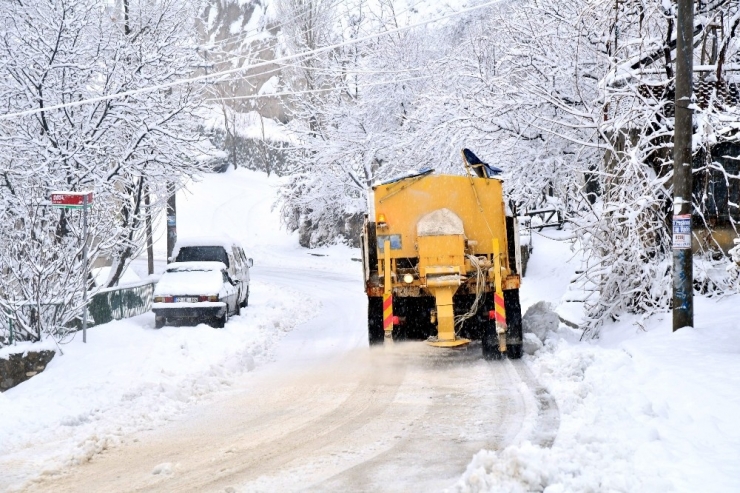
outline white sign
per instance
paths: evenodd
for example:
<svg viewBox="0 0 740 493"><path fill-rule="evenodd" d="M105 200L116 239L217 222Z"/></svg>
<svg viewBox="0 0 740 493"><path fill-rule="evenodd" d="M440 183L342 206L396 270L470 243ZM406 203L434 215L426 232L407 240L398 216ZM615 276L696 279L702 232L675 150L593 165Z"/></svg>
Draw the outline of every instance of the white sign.
<svg viewBox="0 0 740 493"><path fill-rule="evenodd" d="M691 249L691 214L685 214L683 215L673 215L673 249Z"/></svg>

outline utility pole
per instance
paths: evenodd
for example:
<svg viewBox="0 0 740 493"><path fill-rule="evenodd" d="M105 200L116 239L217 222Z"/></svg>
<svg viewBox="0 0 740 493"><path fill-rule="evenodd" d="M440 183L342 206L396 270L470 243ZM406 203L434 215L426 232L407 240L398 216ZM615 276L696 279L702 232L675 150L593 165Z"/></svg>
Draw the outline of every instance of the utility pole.
<svg viewBox="0 0 740 493"><path fill-rule="evenodd" d="M88 310L87 306L88 302L88 278L89 274L88 263L88 250L87 245L88 239L87 210L89 205L88 200L89 194L85 193L83 197L83 276L83 312L82 321L83 343L86 343L87 323L87 318Z"/></svg>
<svg viewBox="0 0 740 493"><path fill-rule="evenodd" d="M693 314L693 259L691 247L692 183L692 161L693 111L691 107L692 101L693 66L693 0L677 0L677 37L675 95L674 163L673 190L673 330L694 325Z"/></svg>
<svg viewBox="0 0 740 493"><path fill-rule="evenodd" d="M168 186L167 217L167 258L169 262L172 255L177 238L176 213L176 193L174 183L170 183Z"/></svg>
<svg viewBox="0 0 740 493"><path fill-rule="evenodd" d="M145 212L146 240L147 256L148 274L151 275L154 273L153 242L152 219L151 215L149 187L145 184L144 197Z"/></svg>

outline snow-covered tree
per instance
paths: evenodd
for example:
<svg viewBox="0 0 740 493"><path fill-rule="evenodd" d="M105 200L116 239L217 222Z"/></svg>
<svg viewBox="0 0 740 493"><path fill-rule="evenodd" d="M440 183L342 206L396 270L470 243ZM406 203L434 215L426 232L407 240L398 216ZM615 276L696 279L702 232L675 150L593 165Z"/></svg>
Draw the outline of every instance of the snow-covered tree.
<svg viewBox="0 0 740 493"><path fill-rule="evenodd" d="M0 7L0 96L5 114L37 109L35 113L0 120L0 140L5 150L0 158L0 272L0 325L7 327L7 318L13 319L19 337L37 339L44 334L64 335L79 310L83 286L88 284L82 274L80 214L45 207L51 190L93 191L95 196L88 240L91 262L103 254L114 262L106 285L115 285L126 265L142 248L146 214L157 215L166 201L168 185L180 186L189 177L205 168L203 141L198 132L196 111L201 102L200 85L179 85L160 90L135 91L190 77L199 61L193 20L200 9L200 2L182 2L174 0L126 0L107 6L92 0L52 0L40 2L1 2ZM56 106L77 102L85 103L60 108ZM96 98L121 94L109 100Z"/></svg>
<svg viewBox="0 0 740 493"><path fill-rule="evenodd" d="M427 160L415 161L409 160L414 134L410 117L417 98L429 82L429 60L439 53L440 45L428 41L435 33L407 31L336 49L302 59L296 68L289 69L287 79L296 94L291 100L294 121L290 127L298 141L290 155L293 172L290 182L282 189L283 213L289 229L300 230L302 245L316 246L342 239L357 239L367 201L366 189L372 182L409 169L428 165ZM340 3L328 11L321 11L321 16L339 20L332 23L326 21L307 23L303 17L285 33L294 42L286 44L294 54L357 38L372 32L380 32L399 27L410 19L399 15L388 0L372 3L358 0ZM323 36L306 36L320 23ZM300 5L291 0L287 4L293 12L300 12ZM307 2L317 8L325 4Z"/></svg>
<svg viewBox="0 0 740 493"><path fill-rule="evenodd" d="M284 213L291 228L308 230L305 245L328 243L343 233L345 218L365 212L363 188L376 179L426 164L445 172L461 173L459 150L469 146L487 161L503 168L507 194L521 208L555 207L570 224L574 242L586 262L580 281L598 293L586 306L591 334L597 334L599 325L626 312L648 314L667 309L670 303L672 145L676 31L675 3L669 1L527 0L502 4L443 23L441 27L417 29L325 53L301 64L297 82L313 77L312 90L294 98L300 141L293 156L297 173L284 190ZM732 224L740 219L735 192L739 175L726 167L728 156L717 157L717 144L738 141L737 84L729 72L739 63L737 34L740 17L738 2L716 0L696 4L695 51L697 98L695 143L700 164L695 173L703 186L694 199L709 238L720 206L729 211ZM351 39L355 32L375 32L398 25L394 1L389 0L336 14L335 39ZM391 73L394 83L375 87L370 85L383 79L380 72ZM297 92L307 87L298 82L293 88Z"/></svg>

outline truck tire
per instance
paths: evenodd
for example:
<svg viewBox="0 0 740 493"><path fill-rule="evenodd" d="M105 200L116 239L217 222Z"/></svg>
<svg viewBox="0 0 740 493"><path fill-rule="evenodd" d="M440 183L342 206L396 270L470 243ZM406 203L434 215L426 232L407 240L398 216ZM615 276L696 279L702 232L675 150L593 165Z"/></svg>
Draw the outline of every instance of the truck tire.
<svg viewBox="0 0 740 493"><path fill-rule="evenodd" d="M368 297L368 338L370 346L383 344L384 340L382 297Z"/></svg>
<svg viewBox="0 0 740 493"><path fill-rule="evenodd" d="M484 360L498 360L503 359L504 354L500 352L499 348L498 337L496 332L495 321L491 320L485 322L485 325L481 342L482 344L482 352Z"/></svg>
<svg viewBox="0 0 740 493"><path fill-rule="evenodd" d="M504 300L507 322L507 357L510 359L520 359L522 356L522 341L523 337L522 330L522 317L520 301L519 290L508 290L504 291Z"/></svg>

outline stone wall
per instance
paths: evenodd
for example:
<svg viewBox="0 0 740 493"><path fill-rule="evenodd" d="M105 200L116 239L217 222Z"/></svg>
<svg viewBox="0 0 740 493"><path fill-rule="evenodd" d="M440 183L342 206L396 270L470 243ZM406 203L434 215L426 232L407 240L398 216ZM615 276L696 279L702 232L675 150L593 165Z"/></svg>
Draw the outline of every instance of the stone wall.
<svg viewBox="0 0 740 493"><path fill-rule="evenodd" d="M55 355L55 351L43 350L44 351L12 354L0 359L0 392L3 392L29 379L39 373L43 371Z"/></svg>

